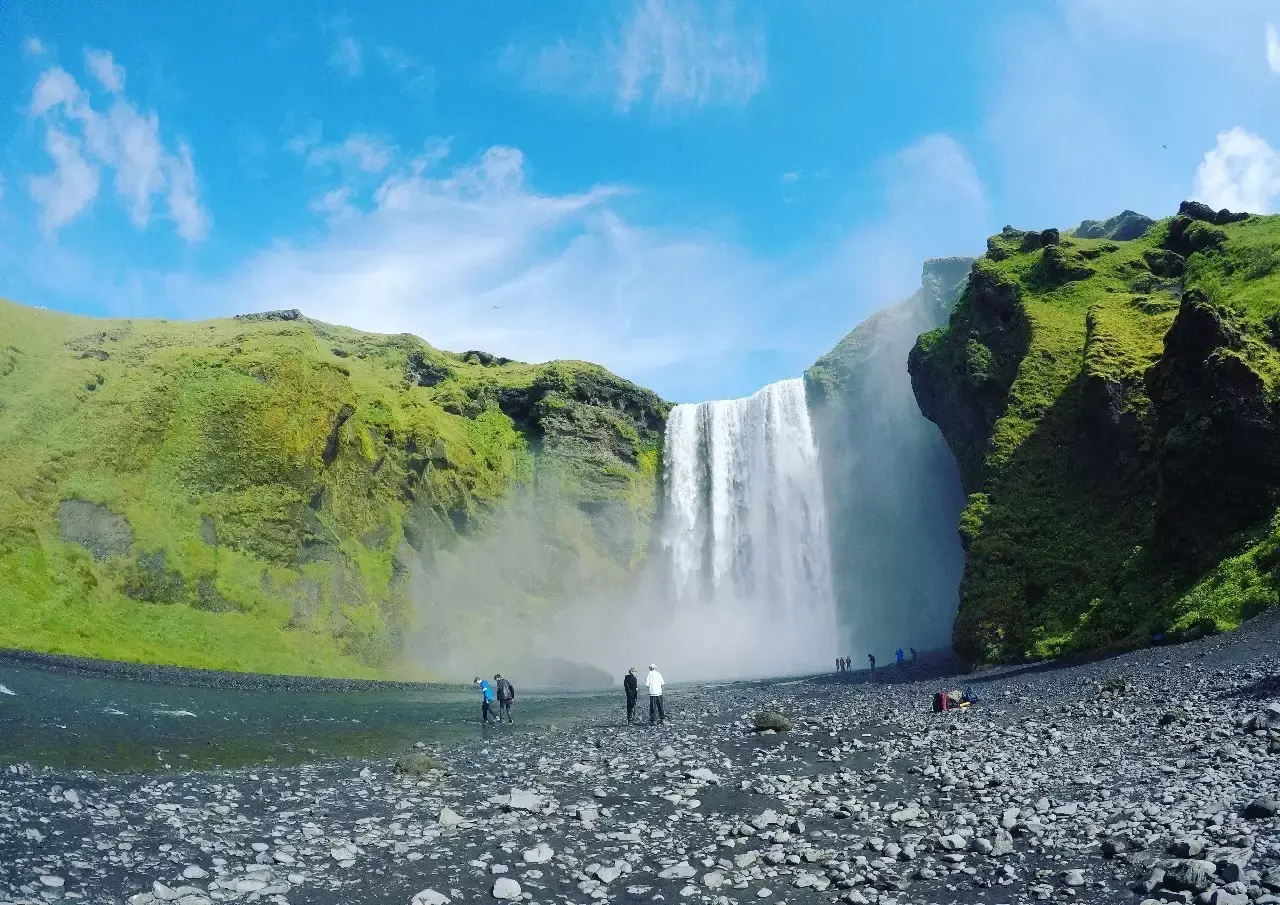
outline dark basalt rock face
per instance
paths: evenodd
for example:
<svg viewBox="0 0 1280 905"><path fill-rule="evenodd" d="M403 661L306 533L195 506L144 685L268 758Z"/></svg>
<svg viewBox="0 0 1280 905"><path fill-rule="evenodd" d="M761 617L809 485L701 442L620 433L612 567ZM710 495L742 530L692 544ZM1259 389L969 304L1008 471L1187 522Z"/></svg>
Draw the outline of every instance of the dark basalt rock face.
<svg viewBox="0 0 1280 905"><path fill-rule="evenodd" d="M298 309L284 309L258 312L235 315L233 319L250 322L261 321L296 321L302 319L303 315Z"/></svg>
<svg viewBox="0 0 1280 905"><path fill-rule="evenodd" d="M921 336L908 356L908 370L921 412L938 426L954 452L966 490L971 492L980 484L987 436L1006 403L1008 392L1029 342L1030 328L1018 283L979 262L974 266L966 289L953 314L951 329Z"/></svg>
<svg viewBox="0 0 1280 905"><path fill-rule="evenodd" d="M1165 338L1164 355L1147 373L1147 386L1156 416L1160 488L1155 539L1175 558L1203 562L1214 557L1223 538L1274 510L1280 482L1280 421L1259 373L1246 361L1244 332L1229 313L1209 302L1199 290L1185 293L1177 318Z"/></svg>
<svg viewBox="0 0 1280 905"><path fill-rule="evenodd" d="M1142 237L1155 223L1151 218L1130 210L1125 211L1104 221L1084 220L1074 232L1079 238L1100 239L1110 239L1116 241L1128 241Z"/></svg>

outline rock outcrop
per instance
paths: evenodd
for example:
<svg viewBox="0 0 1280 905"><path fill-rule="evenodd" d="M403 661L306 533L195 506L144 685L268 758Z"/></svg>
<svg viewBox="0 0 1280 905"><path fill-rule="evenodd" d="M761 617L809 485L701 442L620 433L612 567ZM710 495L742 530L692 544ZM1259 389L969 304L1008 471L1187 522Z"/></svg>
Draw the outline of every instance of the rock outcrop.
<svg viewBox="0 0 1280 905"><path fill-rule="evenodd" d="M1153 225L1129 211L1100 226L1085 224L1072 236L1008 229L991 238L947 327L921 335L908 361L920 410L940 427L959 465L969 500L959 524L967 555L954 640L957 651L973 660L1014 660L1145 644L1155 635L1173 638L1226 628L1279 599L1271 571L1277 559L1274 519L1280 500L1280 416L1275 403L1280 364L1276 351L1275 276L1280 258L1280 219L1251 217L1187 201L1177 216Z"/></svg>

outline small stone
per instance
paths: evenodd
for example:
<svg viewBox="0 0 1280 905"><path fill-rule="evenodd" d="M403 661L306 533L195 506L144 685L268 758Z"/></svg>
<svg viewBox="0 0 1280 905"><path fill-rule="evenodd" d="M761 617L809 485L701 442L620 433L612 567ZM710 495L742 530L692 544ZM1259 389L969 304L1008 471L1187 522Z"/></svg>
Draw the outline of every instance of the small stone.
<svg viewBox="0 0 1280 905"><path fill-rule="evenodd" d="M437 818L438 825L445 827L452 827L457 826L463 822L464 818L448 807L443 807L440 812Z"/></svg>
<svg viewBox="0 0 1280 905"><path fill-rule="evenodd" d="M185 879L192 880L204 879L209 876L208 872L197 865L188 865L183 870L182 875Z"/></svg>
<svg viewBox="0 0 1280 905"><path fill-rule="evenodd" d="M660 879L677 879L684 880L693 878L697 873L696 869L686 861L675 864L661 871L658 875Z"/></svg>
<svg viewBox="0 0 1280 905"><path fill-rule="evenodd" d="M45 887L53 889L62 888L65 884L64 878L53 875L40 875L39 882Z"/></svg>
<svg viewBox="0 0 1280 905"><path fill-rule="evenodd" d="M1085 885L1084 871L1081 869L1069 869L1062 872L1062 879L1065 886L1072 887L1079 887Z"/></svg>
<svg viewBox="0 0 1280 905"><path fill-rule="evenodd" d="M415 894L411 901L411 905L449 905L450 899L441 893L431 889L425 889Z"/></svg>

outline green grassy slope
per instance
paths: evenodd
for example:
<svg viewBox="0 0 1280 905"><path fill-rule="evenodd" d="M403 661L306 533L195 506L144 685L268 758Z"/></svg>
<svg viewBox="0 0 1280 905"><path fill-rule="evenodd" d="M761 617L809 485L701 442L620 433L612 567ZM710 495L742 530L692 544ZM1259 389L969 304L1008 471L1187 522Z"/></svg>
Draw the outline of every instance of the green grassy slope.
<svg viewBox="0 0 1280 905"><path fill-rule="evenodd" d="M645 554L667 404L591 363L525 365L474 352L458 355L433 349L415 337L366 334L281 312L200 323L80 318L0 303L0 647L222 669L346 676L431 675L431 662L402 656L411 638L427 653L483 635L498 621L515 628L590 583L626 582ZM426 580L454 569L511 517L518 510L526 556L467 588L467 600L442 599L451 586ZM565 561L577 564L569 588Z"/></svg>
<svg viewBox="0 0 1280 905"><path fill-rule="evenodd" d="M1008 230L990 240L947 327L921 335L908 361L920 409L941 428L956 457L969 499L959 525L967 556L954 639L957 650L977 660L997 661L1145 644L1156 631L1187 635L1229 627L1276 600L1280 539L1275 519L1280 478L1280 411L1277 407L1280 334L1280 218L1216 214L1201 205L1185 204L1179 216L1154 224L1145 234L1123 241Z"/></svg>

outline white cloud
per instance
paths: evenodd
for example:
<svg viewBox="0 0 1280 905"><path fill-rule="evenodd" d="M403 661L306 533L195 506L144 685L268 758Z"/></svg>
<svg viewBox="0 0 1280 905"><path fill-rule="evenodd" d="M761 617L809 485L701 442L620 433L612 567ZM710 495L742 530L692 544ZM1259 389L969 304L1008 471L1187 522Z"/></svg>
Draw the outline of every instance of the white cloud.
<svg viewBox="0 0 1280 905"><path fill-rule="evenodd" d="M340 219L352 216L357 212L351 201L352 189L347 185L329 190L309 204L309 209L314 212L325 216L331 219Z"/></svg>
<svg viewBox="0 0 1280 905"><path fill-rule="evenodd" d="M397 47L390 45L382 45L377 48L377 56L395 73L401 77L404 90L412 95L425 94L433 90L435 81L435 71L433 67L424 63L416 57Z"/></svg>
<svg viewBox="0 0 1280 905"><path fill-rule="evenodd" d="M508 46L499 64L516 75L527 89L552 93L611 96L618 109L625 111L646 102L656 109L691 109L712 106L742 106L749 102L765 84L768 69L764 29L758 22L742 22L732 0L636 0L630 15L619 31L593 43L577 43L563 38L531 51L516 45Z"/></svg>
<svg viewBox="0 0 1280 905"><path fill-rule="evenodd" d="M49 129L46 134L46 148L55 165L54 171L48 175L32 177L30 181L30 194L42 207L41 226L48 232L53 232L76 218L92 203L98 193L99 177L97 168L86 160L77 139L59 130Z"/></svg>
<svg viewBox="0 0 1280 905"><path fill-rule="evenodd" d="M190 148L186 142L181 142L177 154L167 156L164 161L168 185L168 205L180 236L189 241L199 241L207 235L211 219L198 200L196 178Z"/></svg>
<svg viewBox="0 0 1280 905"><path fill-rule="evenodd" d="M1218 134L1216 147L1206 153L1195 174L1194 197L1214 207L1261 214L1270 213L1280 192L1280 156L1264 139L1239 127Z"/></svg>
<svg viewBox="0 0 1280 905"><path fill-rule="evenodd" d="M1272 73L1280 74L1280 35L1273 24L1267 23L1265 28L1266 48L1266 58L1270 69Z"/></svg>
<svg viewBox="0 0 1280 905"><path fill-rule="evenodd" d="M124 95L125 73L108 52L86 50L86 67L111 96L109 107L96 110L89 92L81 87L70 73L56 66L42 72L32 93L29 114L46 127L46 147L56 166L53 174L31 180L32 197L43 207L42 220L47 230L55 230L71 221L94 200L100 188L98 166L110 170L116 195L125 207L131 223L140 231L149 225L155 200L163 199L180 235L192 241L205 237L210 219L198 201L197 183L189 147L182 142L175 151L167 150L161 136L159 118L154 111L141 111Z"/></svg>
<svg viewBox="0 0 1280 905"><path fill-rule="evenodd" d="M356 168L366 173L377 173L386 169L392 161L394 149L391 144L376 136L365 134L353 134L338 144L309 146L305 139L299 144L291 143L290 147L296 150L300 149L306 152L308 163L314 166L336 165Z"/></svg>
<svg viewBox="0 0 1280 905"><path fill-rule="evenodd" d="M698 3L687 0L639 0L634 16L624 30L617 62L619 79L616 101L625 110L648 95L656 106L704 106L708 104L741 105L750 100L764 84L767 66L763 29L737 23L734 6L727 0L715 0L709 13Z"/></svg>
<svg viewBox="0 0 1280 905"><path fill-rule="evenodd" d="M110 52L89 49L85 51L86 66L90 72L106 90L112 93L119 93L123 90L125 79L125 71L123 67L115 63Z"/></svg>
<svg viewBox="0 0 1280 905"><path fill-rule="evenodd" d="M457 350L478 348L528 361L562 358L591 359L680 401L750 393L764 380L796 375L864 316L887 302L903 298L918 286L921 261L925 256L961 252L985 235L986 197L965 148L945 136L931 136L884 161L879 170L886 186L883 220L803 257L766 257L708 232L644 226L623 214L626 188L606 185L566 194L540 193L528 180L522 152L499 146L462 165L442 165L440 146L387 173L366 201L347 185L331 188L310 203L329 225L322 237L299 244L274 244L235 269L233 277L211 284L157 290L193 317L296 306L312 317L379 332L412 332L440 347Z"/></svg>
<svg viewBox="0 0 1280 905"><path fill-rule="evenodd" d="M43 55L46 51L46 47L39 37L31 36L26 39L24 43L24 48L27 54L31 56L38 56Z"/></svg>
<svg viewBox="0 0 1280 905"><path fill-rule="evenodd" d="M781 178L781 182L785 184L791 184L796 182L800 177L800 171L789 171L784 173Z"/></svg>
<svg viewBox="0 0 1280 905"><path fill-rule="evenodd" d="M352 35L350 18L339 16L329 21L327 30L335 35L330 49L329 64L331 68L350 78L358 77L363 70L364 54L362 44Z"/></svg>

